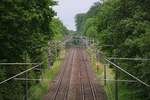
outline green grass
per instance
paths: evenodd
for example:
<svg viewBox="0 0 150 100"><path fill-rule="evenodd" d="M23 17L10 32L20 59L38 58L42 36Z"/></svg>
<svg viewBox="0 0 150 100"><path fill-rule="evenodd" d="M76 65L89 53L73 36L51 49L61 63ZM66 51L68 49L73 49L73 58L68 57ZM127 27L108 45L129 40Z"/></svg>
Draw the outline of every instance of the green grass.
<svg viewBox="0 0 150 100"><path fill-rule="evenodd" d="M115 100L115 81L107 81L106 84L107 82L106 86L103 85L104 83L103 78L104 80L104 64L105 62L104 61L98 62L100 61L96 61L96 57L94 49L88 49L87 51L90 56L91 61L93 69L95 72L97 77L100 81L100 84L105 87L104 88L104 89L107 95L107 100ZM138 100L136 96L136 91L131 91L130 88L129 89L126 85L119 83L119 100ZM107 79L111 79L114 80L115 78L115 73L113 69L109 67L108 69L107 67ZM98 70L97 71L97 66L100 69Z"/></svg>
<svg viewBox="0 0 150 100"><path fill-rule="evenodd" d="M104 89L107 95L108 100L114 100L114 94L115 96L114 91L114 82L107 82L107 85L105 86L103 85L104 83L103 78L104 80L104 64L103 63L96 60L96 56L93 50L92 49L88 49L87 51L90 56L91 61L93 69L95 72L97 77L100 81L100 84L105 87L104 88ZM114 79L114 73L112 69L111 68L107 68L107 79Z"/></svg>
<svg viewBox="0 0 150 100"><path fill-rule="evenodd" d="M51 81L54 80L54 79L57 75L60 69L60 67L63 62L64 57L64 53L63 52L59 55L61 55L58 60L57 58L53 65L51 69L47 69L43 72L41 76L43 79L41 82L36 85L31 87L29 93L30 95L29 100L43 100L44 97L47 93L50 86L51 88Z"/></svg>

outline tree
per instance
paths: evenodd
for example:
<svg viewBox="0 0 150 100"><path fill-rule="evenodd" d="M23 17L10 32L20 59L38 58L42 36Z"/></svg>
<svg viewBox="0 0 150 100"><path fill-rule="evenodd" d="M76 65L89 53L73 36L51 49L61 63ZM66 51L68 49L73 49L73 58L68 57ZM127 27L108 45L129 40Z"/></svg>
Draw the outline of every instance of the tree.
<svg viewBox="0 0 150 100"><path fill-rule="evenodd" d="M100 4L93 9L91 9L86 13L83 15L87 17L82 18L83 21L84 19L84 23L77 25L77 27L84 27L85 34L89 37L95 36L97 37L96 39L102 44L110 45L110 44L114 46L110 48L106 47L102 47L103 53L104 52L109 55L107 56L112 56L132 58L140 57L141 58L150 58L150 46L149 42L150 35L149 37L150 27L150 14L149 16L150 10L148 9L150 6L150 1L148 0L138 0L140 1L134 0L106 0L101 4ZM140 84L141 83L133 84L128 83L126 84L122 84L121 83L120 88L125 87L125 91L119 91L123 93L125 94L120 97L121 99L122 100L134 100L130 97L134 96L136 100L149 100L150 98L149 89L146 87ZM148 70L150 63L145 61L137 62L122 61L118 61L119 65L126 70L139 78L149 84L150 80L149 79L150 71ZM120 79L130 79L130 77L122 73L120 75ZM134 91L134 93L132 93L128 94L124 93L126 91L131 92L129 91ZM97 32L93 32L94 28L95 28ZM92 23L97 22L97 25ZM80 32L84 32L81 29ZM98 19L96 20L94 22L94 19ZM91 33L93 33L92 36L91 35Z"/></svg>
<svg viewBox="0 0 150 100"><path fill-rule="evenodd" d="M44 48L47 46L47 42L51 39L52 39L54 33L53 33L51 28L49 26L55 13L52 8L53 5L56 4L53 0L37 0L39 1L31 0L1 0L0 7L1 5L0 12L0 42L1 47L0 50L1 54L0 58L0 62L26 62L25 57L25 55L29 56L27 57L30 62L40 62L43 58L43 52L44 52L42 48ZM16 82L12 80L11 81L0 86L0 99L3 100L22 100L24 96L24 83L22 82ZM21 67L15 66L11 67L5 66L0 66L0 81L1 81L14 75L15 74L20 72L26 69L25 67ZM29 76L34 76L34 72ZM34 83L29 83L33 85L34 85L35 81Z"/></svg>

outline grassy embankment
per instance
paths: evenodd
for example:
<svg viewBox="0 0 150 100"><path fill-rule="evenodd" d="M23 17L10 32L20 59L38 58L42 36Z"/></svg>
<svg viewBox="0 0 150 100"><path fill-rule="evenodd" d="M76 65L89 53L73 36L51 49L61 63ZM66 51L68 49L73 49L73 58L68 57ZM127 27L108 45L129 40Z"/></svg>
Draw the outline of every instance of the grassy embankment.
<svg viewBox="0 0 150 100"><path fill-rule="evenodd" d="M59 57L57 57L51 69L47 69L43 72L41 76L43 80L39 83L36 85L31 87L29 92L30 96L29 100L43 100L44 96L47 94L48 90L51 85L51 81L54 80L54 79L57 75L60 69L60 67L64 60L65 53L64 49L62 52L61 50Z"/></svg>
<svg viewBox="0 0 150 100"><path fill-rule="evenodd" d="M89 49L87 50L90 56L92 67L93 65L93 69L95 72L97 77L100 81L100 84L104 86L104 88L106 92L108 99L109 100L114 100L114 94L115 96L114 91L114 82L110 81L107 81L106 86L103 85L104 83L104 66L105 62L103 61L97 61L96 59L96 55L94 50L96 49ZM114 74L113 69L112 69L108 67L107 68L107 76L106 74L108 80L109 79L114 79Z"/></svg>
<svg viewBox="0 0 150 100"><path fill-rule="evenodd" d="M90 58L92 63L93 69L95 72L97 77L100 81L100 85L101 83L104 87L105 90L107 95L108 100L115 100L115 81L107 81L106 86L103 85L103 83L104 85L104 79L103 81L104 77L104 64L106 64L105 60L104 62L102 57L101 61L97 61L96 58L95 51L93 51L97 49L89 49L87 50L90 56ZM123 83L119 83L119 92L118 96L119 94L119 99L124 100L135 100L135 96L132 94L136 91L129 91L131 90L124 86ZM115 78L115 73L113 69L114 68L107 67L107 76L106 74L107 79L109 79L114 80Z"/></svg>

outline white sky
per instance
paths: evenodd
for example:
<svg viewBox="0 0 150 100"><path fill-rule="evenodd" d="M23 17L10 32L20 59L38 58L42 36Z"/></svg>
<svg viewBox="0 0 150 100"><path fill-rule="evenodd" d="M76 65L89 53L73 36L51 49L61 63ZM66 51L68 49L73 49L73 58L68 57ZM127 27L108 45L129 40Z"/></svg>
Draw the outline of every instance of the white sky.
<svg viewBox="0 0 150 100"><path fill-rule="evenodd" d="M65 26L67 26L68 29L74 30L76 29L75 26L75 21L74 19L76 14L80 13L84 13L88 11L88 9L96 2L100 0L55 0L59 2L57 6L54 7L54 9L57 13L57 15L62 22L63 22Z"/></svg>

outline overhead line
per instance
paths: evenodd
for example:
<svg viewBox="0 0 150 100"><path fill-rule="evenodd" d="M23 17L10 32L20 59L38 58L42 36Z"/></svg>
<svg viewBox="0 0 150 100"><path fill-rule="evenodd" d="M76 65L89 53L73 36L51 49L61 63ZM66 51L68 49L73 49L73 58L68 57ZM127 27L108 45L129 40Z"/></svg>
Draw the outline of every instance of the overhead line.
<svg viewBox="0 0 150 100"><path fill-rule="evenodd" d="M124 82L136 82L138 81L132 80L120 80L108 79L100 79L102 80L111 81Z"/></svg>
<svg viewBox="0 0 150 100"><path fill-rule="evenodd" d="M142 61L150 61L150 59L144 58L120 58L112 57L108 57L109 60L129 60Z"/></svg>
<svg viewBox="0 0 150 100"><path fill-rule="evenodd" d="M128 72L117 65L111 61L106 58L104 58L105 60L109 62L109 63L113 65L117 68L122 71L136 80L142 84L148 87L150 87L150 85L141 80Z"/></svg>
<svg viewBox="0 0 150 100"><path fill-rule="evenodd" d="M14 78L14 80L21 81L26 81L24 80L31 81L37 81L46 80L50 80L48 79L41 79L43 78L37 79L32 79L20 78Z"/></svg>
<svg viewBox="0 0 150 100"><path fill-rule="evenodd" d="M41 63L0 63L0 65L34 65L39 64Z"/></svg>
<svg viewBox="0 0 150 100"><path fill-rule="evenodd" d="M33 67L26 70L15 75L5 80L0 82L0 85L12 79L25 73L39 66L43 64L43 62Z"/></svg>

